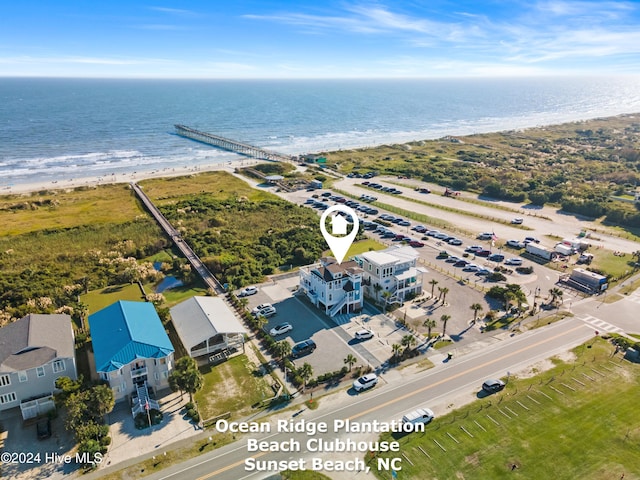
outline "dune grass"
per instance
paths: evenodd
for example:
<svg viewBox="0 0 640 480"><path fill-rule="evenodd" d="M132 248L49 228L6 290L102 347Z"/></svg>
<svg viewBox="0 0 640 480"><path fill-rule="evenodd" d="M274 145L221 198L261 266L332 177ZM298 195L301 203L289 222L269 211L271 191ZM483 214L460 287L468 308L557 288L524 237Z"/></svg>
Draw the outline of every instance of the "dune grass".
<svg viewBox="0 0 640 480"><path fill-rule="evenodd" d="M468 480L505 478L573 480L577 478L591 480L618 478L624 473L635 479L640 473L640 455L636 454L640 437L640 414L637 400L640 393L640 366L612 356L614 346L601 339L594 339L574 350L578 360L570 363L555 360L556 367L534 377L518 379L511 377L505 390L499 394L486 397L479 395L479 400L434 421L423 434L414 434L397 437L406 458L402 464L402 479L464 478ZM376 460L369 463L378 478L389 478L389 472L377 472Z"/></svg>

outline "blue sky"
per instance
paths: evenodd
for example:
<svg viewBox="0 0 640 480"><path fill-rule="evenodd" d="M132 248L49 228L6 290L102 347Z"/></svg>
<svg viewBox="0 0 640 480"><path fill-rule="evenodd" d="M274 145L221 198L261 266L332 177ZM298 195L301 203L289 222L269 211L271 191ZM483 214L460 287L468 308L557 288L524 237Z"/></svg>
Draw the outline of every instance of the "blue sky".
<svg viewBox="0 0 640 480"><path fill-rule="evenodd" d="M0 12L0 76L144 77L148 78L334 78L493 76L521 76L559 74L640 74L640 1L539 0L483 1L413 0L365 1L308 1L258 0L158 2L154 1L4 0Z"/></svg>

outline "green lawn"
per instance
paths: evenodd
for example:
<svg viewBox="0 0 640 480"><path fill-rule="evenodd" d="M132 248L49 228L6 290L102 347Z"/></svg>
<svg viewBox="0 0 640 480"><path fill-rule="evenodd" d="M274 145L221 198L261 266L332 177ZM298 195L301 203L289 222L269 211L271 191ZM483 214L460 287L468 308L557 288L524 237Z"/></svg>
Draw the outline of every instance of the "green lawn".
<svg viewBox="0 0 640 480"><path fill-rule="evenodd" d="M263 400L272 397L274 393L270 386L274 379L268 374L261 376L258 372L259 366L251 363L246 355L238 355L220 364L210 367L201 368L204 378L204 386L194 397L197 403L203 420L229 412L233 413L231 418L235 419L251 412L253 405Z"/></svg>
<svg viewBox="0 0 640 480"><path fill-rule="evenodd" d="M375 240L371 239L367 239L355 242L354 242L349 249L345 257L347 259L360 254L364 253L368 251L385 249L387 246ZM326 250L323 254L323 256L332 255L331 250Z"/></svg>
<svg viewBox="0 0 640 480"><path fill-rule="evenodd" d="M289 470L281 472L282 480L331 480L330 477L315 471L309 471L305 470L301 471L292 471Z"/></svg>
<svg viewBox="0 0 640 480"><path fill-rule="evenodd" d="M138 284L125 284L106 287L101 289L91 291L86 294L81 296L81 302L88 305L90 315L120 300L142 301L146 300L143 297Z"/></svg>
<svg viewBox="0 0 640 480"><path fill-rule="evenodd" d="M640 393L640 365L620 360L619 356L612 358L613 346L600 338L576 349L577 362L568 364L555 359L556 367L538 376L526 379L511 378L506 389L499 394L486 397L436 420L426 428L426 432L398 437L402 451L410 461L402 460L402 479L496 479L500 478L574 480L578 478L589 480L619 479L623 472L630 478L637 478L640 473L640 456L637 451L640 440L640 413L637 406ZM368 463L379 478L389 479L387 472L378 472L373 461ZM388 440L392 435L382 435Z"/></svg>

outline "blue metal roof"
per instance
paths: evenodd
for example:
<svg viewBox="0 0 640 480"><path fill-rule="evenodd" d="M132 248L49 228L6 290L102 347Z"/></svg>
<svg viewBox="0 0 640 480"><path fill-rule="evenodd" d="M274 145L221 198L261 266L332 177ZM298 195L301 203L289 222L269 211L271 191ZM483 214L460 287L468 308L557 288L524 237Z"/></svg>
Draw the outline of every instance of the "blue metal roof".
<svg viewBox="0 0 640 480"><path fill-rule="evenodd" d="M89 322L97 372L107 372L119 369L123 366L139 358L163 358L174 351L171 343L152 303L127 301L119 301L89 316Z"/></svg>

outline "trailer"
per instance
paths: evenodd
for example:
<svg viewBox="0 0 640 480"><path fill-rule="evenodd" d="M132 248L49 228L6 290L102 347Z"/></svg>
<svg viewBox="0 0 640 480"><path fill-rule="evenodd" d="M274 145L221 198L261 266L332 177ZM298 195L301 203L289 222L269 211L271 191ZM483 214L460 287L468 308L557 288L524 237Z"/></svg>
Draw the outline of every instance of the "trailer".
<svg viewBox="0 0 640 480"><path fill-rule="evenodd" d="M525 247L525 251L530 254L545 260L549 261L553 259L556 254L555 252L543 246L532 243L528 243Z"/></svg>
<svg viewBox="0 0 640 480"><path fill-rule="evenodd" d="M558 243L554 248L557 253L568 256L572 255L576 252L575 251L571 246L563 244L564 243Z"/></svg>
<svg viewBox="0 0 640 480"><path fill-rule="evenodd" d="M607 278L594 272L580 268L576 268L570 273L569 282L572 283L577 284L592 292L602 292L608 288Z"/></svg>

